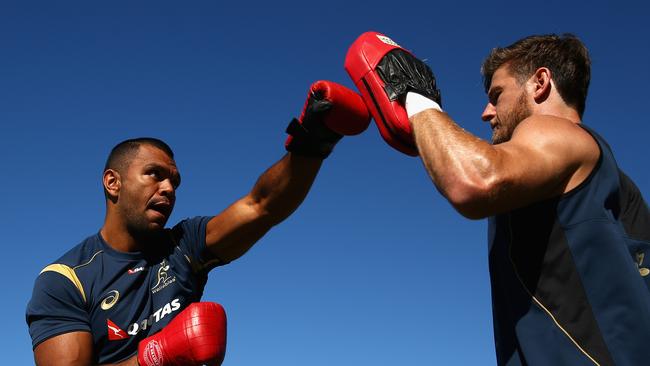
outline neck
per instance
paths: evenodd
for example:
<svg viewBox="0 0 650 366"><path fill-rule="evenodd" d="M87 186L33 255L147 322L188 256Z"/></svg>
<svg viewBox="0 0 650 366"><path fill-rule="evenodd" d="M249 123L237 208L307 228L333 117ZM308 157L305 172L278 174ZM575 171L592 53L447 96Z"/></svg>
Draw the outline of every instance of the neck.
<svg viewBox="0 0 650 366"><path fill-rule="evenodd" d="M548 108L550 109L541 113L543 114L550 115L566 119L576 124L581 123L581 119L579 115L575 109L568 107L564 107L562 108Z"/></svg>
<svg viewBox="0 0 650 366"><path fill-rule="evenodd" d="M105 219L104 224L100 230L100 234L104 240L109 246L117 251L124 252L140 252L146 249L151 242L157 239L159 233L143 232L136 232L129 228L122 216L118 215L111 210L108 210Z"/></svg>
<svg viewBox="0 0 650 366"><path fill-rule="evenodd" d="M566 119L577 124L581 123L581 119L576 109L567 105L557 93L552 93L549 97L542 102L533 104L534 112L535 113L543 115L548 115Z"/></svg>
<svg viewBox="0 0 650 366"><path fill-rule="evenodd" d="M117 228L116 228L105 221L104 226L100 229L100 234L104 240L109 246L117 251L124 252L134 252L141 251L141 247L132 235L129 234L126 230Z"/></svg>

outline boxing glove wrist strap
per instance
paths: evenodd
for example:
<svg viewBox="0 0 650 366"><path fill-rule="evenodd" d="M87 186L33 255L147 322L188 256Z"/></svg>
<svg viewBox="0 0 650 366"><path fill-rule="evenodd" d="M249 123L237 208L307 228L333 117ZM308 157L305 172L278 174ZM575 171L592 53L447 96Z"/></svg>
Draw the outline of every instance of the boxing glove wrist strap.
<svg viewBox="0 0 650 366"><path fill-rule="evenodd" d="M442 109L439 104L432 100L418 93L412 92L408 92L406 96L405 103L405 108L407 112L408 117L410 118L414 115L427 109L434 109L442 112Z"/></svg>
<svg viewBox="0 0 650 366"><path fill-rule="evenodd" d="M294 118L289 124L286 131L292 138L286 146L286 150L294 154L304 156L313 157L321 159L325 159L329 156L337 142L343 137L343 136L332 131L319 122L313 123L300 123L299 120Z"/></svg>

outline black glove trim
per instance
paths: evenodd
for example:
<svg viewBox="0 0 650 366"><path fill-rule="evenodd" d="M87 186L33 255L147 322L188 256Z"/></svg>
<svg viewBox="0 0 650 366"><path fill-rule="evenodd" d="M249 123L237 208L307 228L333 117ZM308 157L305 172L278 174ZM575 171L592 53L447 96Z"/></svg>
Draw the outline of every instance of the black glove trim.
<svg viewBox="0 0 650 366"><path fill-rule="evenodd" d="M312 126L306 126L294 117L290 122L286 129L287 133L292 136L291 141L286 146L287 151L299 155L324 159L328 157L336 144L342 136L333 132L326 127L319 121L309 124ZM312 127L310 130L306 127Z"/></svg>
<svg viewBox="0 0 650 366"><path fill-rule="evenodd" d="M393 49L382 58L376 68L378 73L385 85L384 89L388 98L392 101L404 98L409 91L416 92L432 100L441 105L441 100L440 91L437 89L435 77L429 66L406 51L402 49Z"/></svg>

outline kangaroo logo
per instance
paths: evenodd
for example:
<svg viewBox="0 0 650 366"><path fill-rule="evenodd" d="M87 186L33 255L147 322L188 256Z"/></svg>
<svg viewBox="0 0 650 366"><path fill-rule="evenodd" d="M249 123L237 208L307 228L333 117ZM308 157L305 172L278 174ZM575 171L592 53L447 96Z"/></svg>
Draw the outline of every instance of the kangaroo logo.
<svg viewBox="0 0 650 366"><path fill-rule="evenodd" d="M124 339L129 338L129 335L125 332L122 329L109 319L107 319L108 339L111 341L120 340Z"/></svg>
<svg viewBox="0 0 650 366"><path fill-rule="evenodd" d="M155 293L161 290L167 286L175 281L175 276L170 277L168 273L170 266L164 259L160 264L160 266L157 272L157 280L156 284L152 288L152 292Z"/></svg>
<svg viewBox="0 0 650 366"><path fill-rule="evenodd" d="M107 297L101 302L100 306L102 310L108 310L114 306L117 302L119 299L120 295L118 291L117 290L113 290L109 292Z"/></svg>

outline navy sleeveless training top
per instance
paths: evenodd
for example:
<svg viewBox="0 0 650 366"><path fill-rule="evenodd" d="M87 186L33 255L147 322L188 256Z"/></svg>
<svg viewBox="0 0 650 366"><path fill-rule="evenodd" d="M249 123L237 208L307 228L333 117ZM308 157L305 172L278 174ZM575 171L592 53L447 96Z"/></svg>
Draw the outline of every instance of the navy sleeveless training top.
<svg viewBox="0 0 650 366"><path fill-rule="evenodd" d="M581 126L593 136L600 148L599 161L587 179L573 190L561 196L490 218L488 236L495 340L498 365L650 365L650 212L637 187L617 166L610 148L604 140L589 128Z"/></svg>

